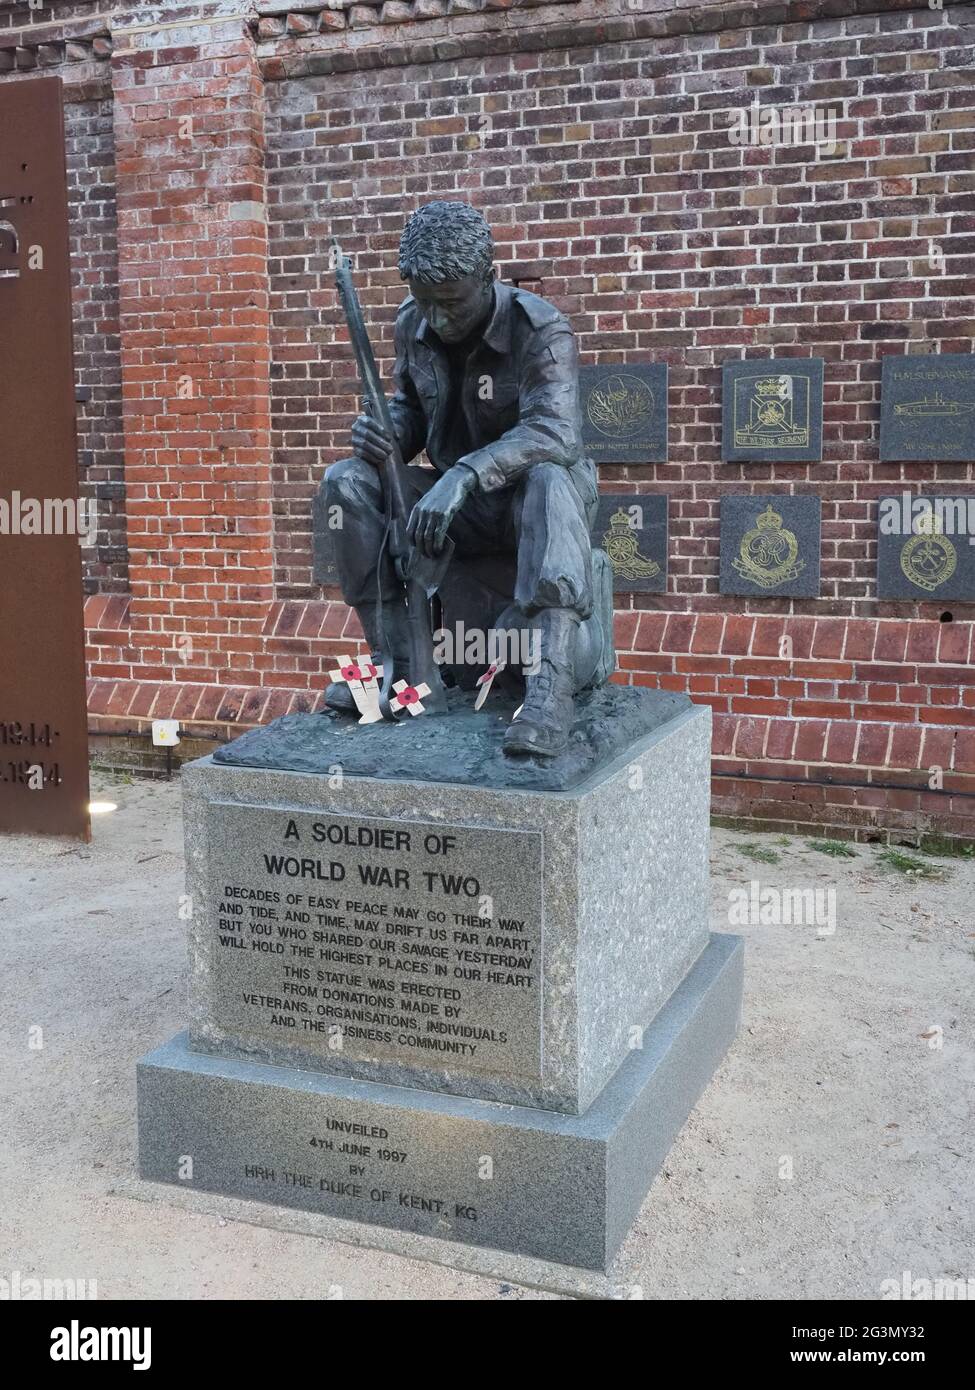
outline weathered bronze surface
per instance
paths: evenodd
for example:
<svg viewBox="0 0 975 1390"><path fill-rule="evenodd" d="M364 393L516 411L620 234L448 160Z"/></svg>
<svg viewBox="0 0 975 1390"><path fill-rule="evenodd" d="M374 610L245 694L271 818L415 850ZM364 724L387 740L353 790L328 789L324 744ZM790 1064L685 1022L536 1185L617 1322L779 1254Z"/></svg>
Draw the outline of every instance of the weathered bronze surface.
<svg viewBox="0 0 975 1390"><path fill-rule="evenodd" d="M398 267L411 292L397 313L393 398L357 420L352 429L353 456L329 467L317 516L339 517L332 544L345 601L355 607L372 651L412 685L417 685L415 643L410 642L411 599L390 540L389 477L395 464L396 487L408 498L407 543L428 561L455 547L438 594L449 632L509 634L506 678L522 683L523 703L504 736L505 754L553 757L564 751L572 727L576 694L601 685L613 669L611 580L601 583L589 535L597 503L595 467L582 442L576 339L566 318L545 300L496 280L490 231L482 216L468 204L438 201L421 207L405 225ZM444 662L445 676L466 687L486 671L486 660ZM325 696L331 708L349 709L348 689L335 685ZM431 709L444 708L438 678ZM409 466L425 451L430 467ZM350 335L356 340L356 316L349 315Z"/></svg>

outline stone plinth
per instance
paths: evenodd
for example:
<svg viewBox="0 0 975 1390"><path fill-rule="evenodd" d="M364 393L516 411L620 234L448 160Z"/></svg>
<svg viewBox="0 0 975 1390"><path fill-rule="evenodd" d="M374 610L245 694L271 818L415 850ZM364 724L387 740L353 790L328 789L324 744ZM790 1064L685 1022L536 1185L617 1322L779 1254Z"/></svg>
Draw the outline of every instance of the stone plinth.
<svg viewBox="0 0 975 1390"><path fill-rule="evenodd" d="M448 758L435 781L429 750L443 743L450 718L389 729L400 769L422 768L415 777L349 774L339 754L372 731L310 723L308 743L322 754L319 771L269 769L259 734L250 738L245 765L205 758L183 769L191 951L190 1031L146 1057L139 1067L140 1171L143 1177L601 1270L613 1256L667 1150L737 1029L741 994L741 942L708 934L709 710L645 694L646 708L627 696L626 729L599 730L590 708L585 739L587 775L564 789L538 788L520 768L521 785L475 785L452 781ZM488 766L494 756L489 735L475 731L472 758ZM302 728L289 723L282 736L293 748ZM279 748L282 729L266 732Z"/></svg>
<svg viewBox="0 0 975 1390"><path fill-rule="evenodd" d="M699 955L707 942L709 709L690 706L569 792L538 792L221 766L206 758L183 770L189 894L193 903L190 1043L194 1049L575 1114L591 1103Z"/></svg>
<svg viewBox="0 0 975 1390"><path fill-rule="evenodd" d="M190 1052L182 1034L139 1063L140 1173L147 1179L287 1206L598 1270L607 1269L678 1131L735 1035L740 1007L743 951L739 937L717 935L586 1115L570 1116Z"/></svg>

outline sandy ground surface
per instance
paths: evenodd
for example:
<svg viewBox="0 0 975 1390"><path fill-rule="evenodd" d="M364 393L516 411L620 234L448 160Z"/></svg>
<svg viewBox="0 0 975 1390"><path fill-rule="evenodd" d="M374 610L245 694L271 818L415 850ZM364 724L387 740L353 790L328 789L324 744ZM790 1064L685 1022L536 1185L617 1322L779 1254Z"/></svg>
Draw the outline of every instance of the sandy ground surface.
<svg viewBox="0 0 975 1390"><path fill-rule="evenodd" d="M943 876L909 875L879 863L879 848L856 846L854 859L828 857L795 838L714 832L712 927L742 931L747 939L745 1014L741 1035L676 1142L624 1248L621 1268L645 1298L880 1298L884 1279L975 1278L972 1099L975 1094L975 862L927 859ZM0 943L3 952L0 1039L0 1277L96 1278L100 1298L322 1298L333 1288L356 1299L507 1299L552 1297L535 1289L316 1237L276 1231L121 1193L135 1173L135 1060L185 1026L185 951L177 904L183 887L179 785L99 779L94 792L118 802L118 811L98 819L90 848L17 836L0 839ZM729 923L729 895L755 881L759 888L835 890L835 931L781 923ZM756 846L775 863L750 858Z"/></svg>

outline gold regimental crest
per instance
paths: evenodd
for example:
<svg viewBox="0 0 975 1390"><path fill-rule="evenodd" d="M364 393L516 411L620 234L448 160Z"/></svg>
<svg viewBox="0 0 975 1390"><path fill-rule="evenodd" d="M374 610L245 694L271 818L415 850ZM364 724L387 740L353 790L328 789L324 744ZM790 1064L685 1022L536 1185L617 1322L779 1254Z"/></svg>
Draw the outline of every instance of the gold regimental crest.
<svg viewBox="0 0 975 1390"><path fill-rule="evenodd" d="M900 559L902 571L911 583L929 593L933 592L951 578L957 568L957 551L952 542L942 534L942 524L934 512L918 518L915 524L916 533L910 537L902 549Z"/></svg>
<svg viewBox="0 0 975 1390"><path fill-rule="evenodd" d="M626 513L621 506L611 517L610 528L602 537L602 545L609 557L614 574L629 580L654 577L661 572L661 566L655 561L640 554L638 539Z"/></svg>
<svg viewBox="0 0 975 1390"><path fill-rule="evenodd" d="M769 589L795 579L805 567L805 561L798 558L799 546L795 534L781 525L783 518L770 505L756 517L755 526L742 537L738 556L732 562L734 568L744 578L764 589Z"/></svg>
<svg viewBox="0 0 975 1390"><path fill-rule="evenodd" d="M623 373L611 375L601 381L590 393L587 404L588 417L593 426L602 434L619 439L629 438L648 427L654 411L654 396L648 385L637 377Z"/></svg>
<svg viewBox="0 0 975 1390"><path fill-rule="evenodd" d="M798 373L772 376L738 377L734 384L733 407L734 444L736 448L758 447L763 449L809 447L811 439L809 425L809 405L810 383L806 376Z"/></svg>

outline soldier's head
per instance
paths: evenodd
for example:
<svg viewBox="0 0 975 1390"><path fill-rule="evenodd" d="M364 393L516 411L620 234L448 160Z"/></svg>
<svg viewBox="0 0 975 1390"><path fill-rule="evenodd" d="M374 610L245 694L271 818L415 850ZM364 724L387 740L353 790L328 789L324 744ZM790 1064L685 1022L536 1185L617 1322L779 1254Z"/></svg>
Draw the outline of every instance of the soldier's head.
<svg viewBox="0 0 975 1390"><path fill-rule="evenodd" d="M455 201L434 201L419 208L407 222L400 242L399 271L431 327L445 343L460 342L470 335L489 315L494 277L492 237L487 222L477 210L468 204Z"/></svg>

